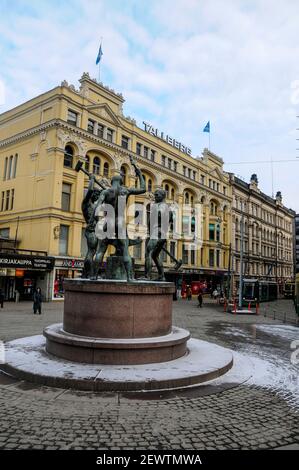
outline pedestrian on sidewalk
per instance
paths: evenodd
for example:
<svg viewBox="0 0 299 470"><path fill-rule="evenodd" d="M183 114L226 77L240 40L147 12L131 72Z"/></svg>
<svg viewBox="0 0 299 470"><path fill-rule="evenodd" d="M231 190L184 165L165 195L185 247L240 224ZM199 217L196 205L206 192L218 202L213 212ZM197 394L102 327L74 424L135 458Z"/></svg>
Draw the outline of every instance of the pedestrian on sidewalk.
<svg viewBox="0 0 299 470"><path fill-rule="evenodd" d="M190 286L188 286L187 291L187 297L188 301L192 300L192 291Z"/></svg>
<svg viewBox="0 0 299 470"><path fill-rule="evenodd" d="M198 297L198 306L196 306L202 308L203 300L202 292L200 289L199 291L197 299Z"/></svg>
<svg viewBox="0 0 299 470"><path fill-rule="evenodd" d="M40 290L39 286L34 293L33 298L33 310L35 315L38 310L39 315L41 314L42 298L41 288Z"/></svg>
<svg viewBox="0 0 299 470"><path fill-rule="evenodd" d="M4 305L4 293L1 287L0 289L0 305L2 309Z"/></svg>

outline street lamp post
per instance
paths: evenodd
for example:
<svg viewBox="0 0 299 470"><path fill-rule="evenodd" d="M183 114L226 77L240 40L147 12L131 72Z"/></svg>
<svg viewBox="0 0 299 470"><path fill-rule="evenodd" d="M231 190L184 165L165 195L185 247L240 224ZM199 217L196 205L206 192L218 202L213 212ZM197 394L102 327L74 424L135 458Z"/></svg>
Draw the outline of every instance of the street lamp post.
<svg viewBox="0 0 299 470"><path fill-rule="evenodd" d="M242 309L242 305L243 287L243 250L244 230L244 218L243 207L243 203L241 200L241 210L242 214L241 218L240 231L241 238L240 243L240 268L239 287L239 306L238 304L239 309Z"/></svg>

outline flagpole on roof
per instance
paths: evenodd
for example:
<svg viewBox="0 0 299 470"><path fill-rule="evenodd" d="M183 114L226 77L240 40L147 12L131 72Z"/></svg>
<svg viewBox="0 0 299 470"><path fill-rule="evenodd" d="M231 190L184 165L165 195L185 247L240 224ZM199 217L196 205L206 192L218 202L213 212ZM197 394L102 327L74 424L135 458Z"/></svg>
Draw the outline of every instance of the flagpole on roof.
<svg viewBox="0 0 299 470"><path fill-rule="evenodd" d="M100 70L101 58L103 54L102 49L102 43L103 37L101 37L100 40L100 45L98 55L96 61L96 65L97 63L99 67L98 74L98 80L100 84L100 77L101 79Z"/></svg>

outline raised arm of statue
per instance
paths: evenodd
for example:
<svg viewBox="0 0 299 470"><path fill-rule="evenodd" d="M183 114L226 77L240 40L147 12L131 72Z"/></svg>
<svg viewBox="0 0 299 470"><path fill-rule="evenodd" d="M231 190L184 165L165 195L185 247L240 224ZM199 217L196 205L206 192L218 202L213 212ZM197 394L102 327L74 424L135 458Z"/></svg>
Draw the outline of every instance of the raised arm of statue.
<svg viewBox="0 0 299 470"><path fill-rule="evenodd" d="M140 186L139 188L128 188L129 194L144 194L146 191L146 186L144 178L140 170L132 156L130 156L130 159L131 163L135 170L135 173L139 180Z"/></svg>

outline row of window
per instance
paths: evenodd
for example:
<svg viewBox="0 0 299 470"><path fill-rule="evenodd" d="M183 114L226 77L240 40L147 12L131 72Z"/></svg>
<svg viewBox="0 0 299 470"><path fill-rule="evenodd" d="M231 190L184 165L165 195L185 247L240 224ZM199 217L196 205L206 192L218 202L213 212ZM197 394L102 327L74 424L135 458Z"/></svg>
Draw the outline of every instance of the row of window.
<svg viewBox="0 0 299 470"><path fill-rule="evenodd" d="M86 154L85 161L85 170L89 172L92 168L92 172L96 175L100 175L102 173L104 177L109 178L110 170L108 162L104 162L103 166L103 170L101 171L101 159L97 156L93 157L93 158ZM64 167L72 169L74 168L74 151L71 145L66 145L64 152ZM92 158L92 162L91 161Z"/></svg>
<svg viewBox="0 0 299 470"><path fill-rule="evenodd" d="M15 154L5 158L4 162L3 181L12 179L16 177L17 166L18 160L18 154Z"/></svg>
<svg viewBox="0 0 299 470"><path fill-rule="evenodd" d="M114 130L99 123L91 119L88 119L87 130L90 134L96 135L110 142L115 142L115 132ZM152 161L156 161L156 151L137 141L136 146L136 154ZM161 155L161 164L166 167L175 172L178 172L178 162L170 158L165 155ZM72 125L78 126L79 113L69 109L67 117L67 122ZM196 171L185 166L182 167L182 172L184 176L196 181L197 172ZM123 134L121 137L121 147L127 150L132 150L131 140L128 136ZM204 175L201 175L201 183L204 184ZM222 188L225 195L226 193L226 188ZM219 183L217 183L217 187L219 187Z"/></svg>
<svg viewBox="0 0 299 470"><path fill-rule="evenodd" d="M262 276L269 276L274 277L277 275L279 277L292 277L292 268L288 267L284 267L278 266L277 269L277 274L276 271L276 266L272 264L266 263L258 263L252 262L246 265L244 270L244 274ZM236 259L235 264L235 269L238 274L240 271L240 261Z"/></svg>
<svg viewBox="0 0 299 470"><path fill-rule="evenodd" d="M209 179L209 188L210 188L214 190L219 192L221 191L221 187L220 183L216 182L215 180ZM227 194L227 190L226 186L222 186L222 191L225 196ZM201 181L203 185L204 183L204 175L201 175Z"/></svg>
<svg viewBox="0 0 299 470"><path fill-rule="evenodd" d="M6 211L13 210L14 204L14 202L15 190L13 189L10 190L2 191L1 196L1 212L4 211Z"/></svg>
<svg viewBox="0 0 299 470"><path fill-rule="evenodd" d="M275 222L275 214L272 213L260 207L254 203L249 203L242 199L236 198L234 204L237 209L241 210L246 213L248 210L248 213L255 217L261 218L265 223L274 224L276 223L277 226L287 231L292 231L292 224L287 220L277 215Z"/></svg>

